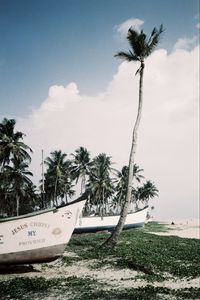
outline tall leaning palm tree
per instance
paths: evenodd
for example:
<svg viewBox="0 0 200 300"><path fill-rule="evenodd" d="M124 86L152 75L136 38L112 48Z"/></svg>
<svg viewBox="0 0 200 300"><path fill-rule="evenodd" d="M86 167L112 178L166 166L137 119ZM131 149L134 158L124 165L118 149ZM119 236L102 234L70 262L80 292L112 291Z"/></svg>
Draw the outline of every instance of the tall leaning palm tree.
<svg viewBox="0 0 200 300"><path fill-rule="evenodd" d="M156 47L159 41L161 35L163 31L163 27L162 24L158 30L155 26L149 38L145 34L142 29L139 33L131 27L128 31L127 39L131 48L128 52L118 52L115 57L125 60L129 62L139 62L140 64L139 68L135 74L139 74L139 99L137 115L135 123L133 130L132 139L132 144L129 159L129 163L128 186L126 196L119 221L115 229L110 237L104 244L105 246L110 247L114 247L117 242L124 225L128 211L132 193L133 187L134 166L135 160L135 156L137 141L137 135L142 113L143 99L143 81L145 64L144 62L147 57L151 54Z"/></svg>

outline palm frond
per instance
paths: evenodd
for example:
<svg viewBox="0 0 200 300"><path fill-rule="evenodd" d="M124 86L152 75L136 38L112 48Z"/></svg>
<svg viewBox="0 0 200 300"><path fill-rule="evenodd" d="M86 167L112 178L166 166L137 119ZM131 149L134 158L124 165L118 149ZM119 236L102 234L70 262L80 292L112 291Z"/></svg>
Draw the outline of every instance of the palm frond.
<svg viewBox="0 0 200 300"><path fill-rule="evenodd" d="M127 39L132 49L134 54L137 58L140 58L141 54L142 46L140 39L141 37L139 36L143 35L143 31L140 32L142 33L139 33L135 30L131 28L128 30ZM136 59L138 60L140 59Z"/></svg>
<svg viewBox="0 0 200 300"><path fill-rule="evenodd" d="M131 27L132 28L129 28L127 36L127 41L128 39L129 43L134 50L134 47L138 40L139 34L138 32Z"/></svg>
<svg viewBox="0 0 200 300"><path fill-rule="evenodd" d="M159 28L154 27L148 40L146 34L145 34L142 29L139 33L135 29L131 28L128 30L127 39L132 49L128 52L124 52L124 51L116 53L115 57L123 59L129 62L132 61L138 61L143 62L145 58L149 56L157 45L160 39L160 37L164 30L162 23ZM138 72L140 71L139 69Z"/></svg>
<svg viewBox="0 0 200 300"><path fill-rule="evenodd" d="M139 60L137 56L135 55L130 51L129 52L125 52L121 51L122 52L119 52L114 56L121 59L123 59L129 62L132 61L137 61Z"/></svg>
<svg viewBox="0 0 200 300"><path fill-rule="evenodd" d="M161 35L164 31L163 25L161 24L159 29L158 30L155 26L152 32L148 42L147 45L146 49L145 54L146 57L150 55L157 45L159 43Z"/></svg>

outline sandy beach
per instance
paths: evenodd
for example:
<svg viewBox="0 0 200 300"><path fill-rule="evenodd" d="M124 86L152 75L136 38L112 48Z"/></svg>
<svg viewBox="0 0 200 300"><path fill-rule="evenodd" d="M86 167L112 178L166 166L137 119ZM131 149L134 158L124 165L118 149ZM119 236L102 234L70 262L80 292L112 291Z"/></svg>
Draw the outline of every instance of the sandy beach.
<svg viewBox="0 0 200 300"><path fill-rule="evenodd" d="M111 258L99 268L94 267L101 262L96 259L92 259L82 260L78 254L67 249L64 254L64 259L66 256L67 262L70 257L73 261L73 263L64 262L63 257L54 262L46 264L36 264L31 268L27 266L19 272L16 271L1 275L1 280L8 280L23 277L31 279L42 277L46 280L51 280L62 278L65 280L72 277L80 278L80 280L94 280L103 285L105 290L116 289L120 289L141 288L148 287L149 283L146 279L141 277L144 273L138 270L137 271L132 269L115 267L115 265L108 263L113 259ZM200 239L200 231L199 220L195 219L173 220L158 223L164 224L164 228L168 231L162 232L149 232L153 234L167 236L177 236L183 238ZM181 289L200 288L200 277L194 278L189 277L181 278L167 274L166 273L166 278L163 282L155 281L151 284L156 288L167 288L175 291ZM49 300L52 299L60 299L62 298L58 291L52 293L47 295L43 295L43 299ZM73 299L66 296L66 294L64 299ZM34 299L40 299L37 295ZM166 300L170 298L162 298Z"/></svg>
<svg viewBox="0 0 200 300"><path fill-rule="evenodd" d="M160 224L164 224L168 230L167 232L163 232L155 233L154 231L154 234L156 234L168 236L178 236L182 238L191 238L200 239L200 220L198 219L173 219L171 220L163 221L157 220Z"/></svg>

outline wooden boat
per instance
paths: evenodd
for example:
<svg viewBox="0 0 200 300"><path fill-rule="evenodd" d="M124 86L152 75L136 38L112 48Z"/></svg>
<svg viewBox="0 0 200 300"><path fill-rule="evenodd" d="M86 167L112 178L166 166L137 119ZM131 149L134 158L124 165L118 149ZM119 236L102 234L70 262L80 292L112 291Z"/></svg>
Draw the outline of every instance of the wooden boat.
<svg viewBox="0 0 200 300"><path fill-rule="evenodd" d="M46 262L53 261L62 255L67 244L73 232L75 226L86 200L87 196L86 193L76 200L66 205L36 212L16 217L7 218L0 220L0 265Z"/></svg>
<svg viewBox="0 0 200 300"><path fill-rule="evenodd" d="M82 217L80 216L74 230L74 233L85 233L101 231L108 230L108 231L112 231L117 224L120 216L119 215L116 215L112 216L102 216L104 217L96 216ZM129 213L127 216L123 229L127 229L134 228L142 227L144 226L147 214L148 206L145 207L135 212Z"/></svg>

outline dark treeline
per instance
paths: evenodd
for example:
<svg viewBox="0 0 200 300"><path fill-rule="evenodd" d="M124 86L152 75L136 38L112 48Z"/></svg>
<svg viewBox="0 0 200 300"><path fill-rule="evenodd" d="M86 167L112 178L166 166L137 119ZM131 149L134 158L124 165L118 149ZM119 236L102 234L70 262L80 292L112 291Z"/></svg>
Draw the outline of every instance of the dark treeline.
<svg viewBox="0 0 200 300"><path fill-rule="evenodd" d="M84 215L93 213L101 215L107 214L120 213L123 204L126 196L129 168L125 165L121 171L116 170L110 156L101 153L92 159L89 152L85 147L80 147L73 153L68 155L60 150L51 152L49 156L44 161L45 166L44 181L41 180L38 187L34 185L31 179L33 175L29 170L32 151L30 147L23 142L24 134L15 130L16 121L13 119L7 119L5 117L0 125L0 216L12 216L24 214L39 209L48 208L69 202L74 197L77 190L77 185L79 185L81 194L87 189L89 192L89 197L85 207ZM134 167L134 180L138 182L138 186L133 189L131 201L134 208L138 209L142 205L147 205L150 199L158 195L158 190L152 181L146 180L142 174L143 170L135 164Z"/></svg>

